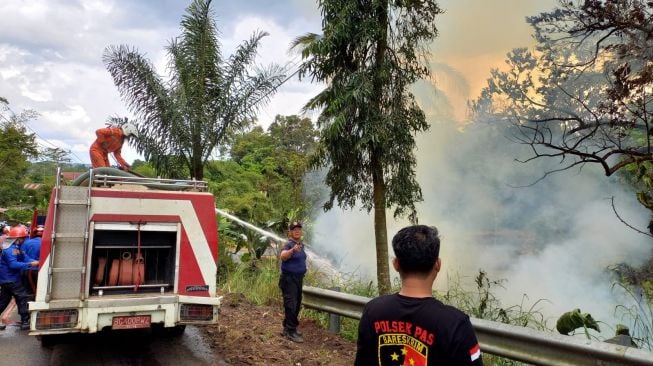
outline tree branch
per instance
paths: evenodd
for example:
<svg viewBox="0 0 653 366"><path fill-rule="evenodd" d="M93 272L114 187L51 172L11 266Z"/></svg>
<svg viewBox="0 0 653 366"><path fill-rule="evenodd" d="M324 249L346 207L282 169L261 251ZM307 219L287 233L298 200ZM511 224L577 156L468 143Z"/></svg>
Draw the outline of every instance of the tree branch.
<svg viewBox="0 0 653 366"><path fill-rule="evenodd" d="M618 213L615 206L614 201L614 196L612 196L611 199L611 203L613 211L619 220L625 225L635 231L641 234L651 237L653 237L653 235L650 233L645 232L638 229L628 223L623 219L621 217Z"/></svg>

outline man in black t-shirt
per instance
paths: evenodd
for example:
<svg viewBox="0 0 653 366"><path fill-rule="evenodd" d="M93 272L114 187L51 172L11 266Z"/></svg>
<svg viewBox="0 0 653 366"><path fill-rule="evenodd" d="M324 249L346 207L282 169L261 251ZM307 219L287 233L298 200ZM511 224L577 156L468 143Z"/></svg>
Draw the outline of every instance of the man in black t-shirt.
<svg viewBox="0 0 653 366"><path fill-rule="evenodd" d="M468 316L454 307L446 305L432 297L432 289L433 283L441 267L439 255L440 240L436 228L422 225L405 227L395 235L392 242L394 252L393 267L400 273L401 287L399 293L375 298L366 305L359 326L357 351L355 365L360 366L380 365L445 366L483 365L479 344Z"/></svg>

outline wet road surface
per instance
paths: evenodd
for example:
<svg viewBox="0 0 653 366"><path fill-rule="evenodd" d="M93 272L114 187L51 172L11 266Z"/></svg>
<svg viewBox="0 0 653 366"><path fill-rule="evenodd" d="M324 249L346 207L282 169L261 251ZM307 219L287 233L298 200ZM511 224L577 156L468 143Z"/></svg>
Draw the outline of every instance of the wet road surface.
<svg viewBox="0 0 653 366"><path fill-rule="evenodd" d="M1 359L0 364L7 365L138 365L146 366L189 365L207 365L228 366L224 361L214 354L207 339L202 331L196 327L188 326L184 334L176 337L159 335L148 330L109 332L89 335L85 334L74 335L61 339L59 344L49 347L43 347L37 337L27 335L27 331L20 331L17 326L9 325L6 330L0 332L0 351Z"/></svg>

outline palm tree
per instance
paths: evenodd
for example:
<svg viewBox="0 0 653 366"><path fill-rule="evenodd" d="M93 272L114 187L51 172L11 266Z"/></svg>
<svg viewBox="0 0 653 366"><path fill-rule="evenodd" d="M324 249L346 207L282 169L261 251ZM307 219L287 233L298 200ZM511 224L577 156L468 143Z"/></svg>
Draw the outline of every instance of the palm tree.
<svg viewBox="0 0 653 366"><path fill-rule="evenodd" d="M190 174L193 178L202 179L204 165L219 144L223 143L229 134L254 118L258 109L268 101L271 95L282 82L284 77L282 69L274 64L264 68L256 67L254 63L260 42L268 33L258 31L240 45L228 59L224 59L221 53L217 29L211 9L211 0L194 0L186 10L181 22L182 36L170 41L167 49L169 56L169 79L164 79L156 73L151 62L134 48L123 45L106 47L103 60L128 107L136 116L139 136L131 142L160 175L174 177Z"/></svg>

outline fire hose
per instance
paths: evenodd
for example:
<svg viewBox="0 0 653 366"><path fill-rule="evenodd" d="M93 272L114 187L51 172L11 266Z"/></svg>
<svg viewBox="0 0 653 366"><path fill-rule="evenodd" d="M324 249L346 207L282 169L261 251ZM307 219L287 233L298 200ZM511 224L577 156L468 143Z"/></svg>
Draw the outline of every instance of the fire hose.
<svg viewBox="0 0 653 366"><path fill-rule="evenodd" d="M143 178L138 174L132 172L110 167L100 167L92 170L94 174L103 174L115 176L119 177L132 178L136 177L139 178ZM159 184L150 182L147 186L160 190L164 190L177 191L187 189L187 187L182 185L178 186L167 184ZM80 186L84 184L90 177L91 171L87 171L74 180L70 185L76 186Z"/></svg>
<svg viewBox="0 0 653 366"><path fill-rule="evenodd" d="M114 258L111 263L107 285L110 286L127 286L134 285L134 292L137 292L139 287L144 281L144 277L145 263L144 258L141 252L141 228L142 222L138 222L137 249L135 256L133 258L131 252L125 251L120 254L120 258ZM104 274L107 258L101 256L98 260L98 266L95 279L96 285L101 285L104 278Z"/></svg>

